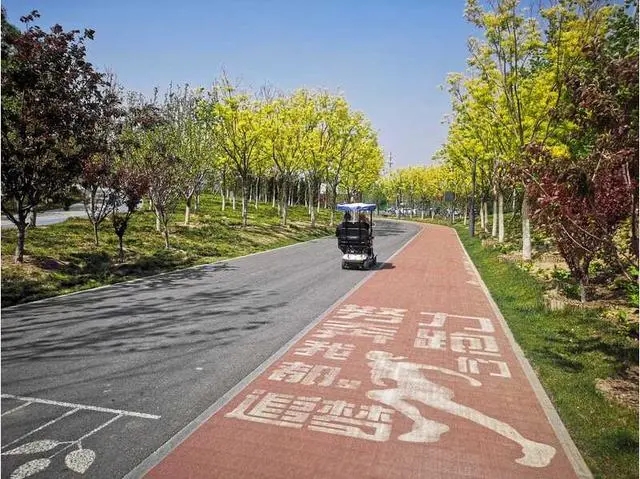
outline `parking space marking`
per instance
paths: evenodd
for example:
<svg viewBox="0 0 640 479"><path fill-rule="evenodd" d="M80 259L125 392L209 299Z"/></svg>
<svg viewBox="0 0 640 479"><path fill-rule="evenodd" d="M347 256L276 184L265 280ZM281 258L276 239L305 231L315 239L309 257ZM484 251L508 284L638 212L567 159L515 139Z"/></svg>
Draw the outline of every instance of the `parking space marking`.
<svg viewBox="0 0 640 479"><path fill-rule="evenodd" d="M31 457L35 454L46 454L42 456L20 464L20 458L17 466L11 474L11 479L22 479L44 470L50 467L54 458L64 453L64 464L68 470L83 475L90 467L96 459L96 451L82 446L84 441L98 432L121 418L125 417L158 420L162 416L129 411L29 397L17 396L9 394L1 394L0 398L19 401L24 403L5 412L3 416L32 405L49 405L66 408L65 412L11 441L1 447L1 455L5 458L14 458ZM62 440L56 437L56 433L50 431L51 436L45 439L37 439L30 442L22 442L27 438L78 412L85 412L111 414L111 418L103 418L100 424L89 431L81 433L79 437L68 440Z"/></svg>
<svg viewBox="0 0 640 479"><path fill-rule="evenodd" d="M12 413L32 404L32 402L30 401L24 403L1 414L0 417L4 417L4 416Z"/></svg>
<svg viewBox="0 0 640 479"><path fill-rule="evenodd" d="M0 398L7 399L11 399L33 403L47 404L52 405L83 410L87 410L114 414L148 419L159 419L162 416L143 413L128 411L107 408L95 406L83 405L37 398L16 396L9 394L1 394Z"/></svg>

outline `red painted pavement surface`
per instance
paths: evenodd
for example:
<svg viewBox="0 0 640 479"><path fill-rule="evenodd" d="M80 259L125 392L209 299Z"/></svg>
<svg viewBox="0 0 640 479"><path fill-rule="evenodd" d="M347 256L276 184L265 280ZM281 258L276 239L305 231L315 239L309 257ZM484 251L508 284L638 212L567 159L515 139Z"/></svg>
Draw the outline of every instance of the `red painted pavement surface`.
<svg viewBox="0 0 640 479"><path fill-rule="evenodd" d="M146 475L150 478L415 478L569 478L577 476L543 410L452 228L427 226L404 250L335 308L292 347L201 426Z"/></svg>

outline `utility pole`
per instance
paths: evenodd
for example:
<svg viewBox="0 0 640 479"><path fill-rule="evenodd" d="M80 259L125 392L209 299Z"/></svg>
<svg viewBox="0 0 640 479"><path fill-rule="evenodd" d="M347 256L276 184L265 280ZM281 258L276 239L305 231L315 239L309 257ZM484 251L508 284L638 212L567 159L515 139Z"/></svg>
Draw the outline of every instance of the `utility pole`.
<svg viewBox="0 0 640 479"><path fill-rule="evenodd" d="M392 154L390 151L388 158L387 169L387 173L390 174L391 172L391 168L393 163L392 158Z"/></svg>

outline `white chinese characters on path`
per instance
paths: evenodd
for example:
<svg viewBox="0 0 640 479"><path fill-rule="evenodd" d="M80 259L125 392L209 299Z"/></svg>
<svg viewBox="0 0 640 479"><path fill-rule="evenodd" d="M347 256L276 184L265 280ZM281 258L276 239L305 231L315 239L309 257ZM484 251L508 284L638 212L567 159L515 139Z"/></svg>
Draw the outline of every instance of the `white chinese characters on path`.
<svg viewBox="0 0 640 479"><path fill-rule="evenodd" d="M355 349L355 345L351 344L335 343L331 343L327 341L318 341L308 340L304 342L304 346L296 348L294 352L295 355L312 357L317 353L323 353L323 357L327 359L342 361L346 360L350 356L351 352Z"/></svg>
<svg viewBox="0 0 640 479"><path fill-rule="evenodd" d="M399 436L399 440L411 442L437 442L441 435L449 431L449 426L423 417L420 411L412 402L417 402L433 408L471 421L495 432L521 445L523 456L515 461L528 467L544 467L548 465L556 452L554 447L526 439L512 426L467 406L455 402L453 391L432 381L425 376L424 372L431 371L463 378L476 388L482 385L478 380L449 369L406 361L404 357L394 357L392 353L381 351L369 351L367 357L371 371L371 380L373 384L385 388L368 391L367 396L372 399L391 407L413 421L412 430ZM395 387L391 386L385 381L395 381Z"/></svg>
<svg viewBox="0 0 640 479"><path fill-rule="evenodd" d="M348 304L337 310L332 317L323 324L312 337L323 339L332 339L338 336L369 337L376 344L385 344L394 338L407 310L396 308L377 307Z"/></svg>
<svg viewBox="0 0 640 479"><path fill-rule="evenodd" d="M403 309L382 307L364 306L360 306L352 304L348 304L340 308L334 315L334 318L351 320L354 319L361 319L365 321L389 324L400 324L402 321L407 310Z"/></svg>
<svg viewBox="0 0 640 479"><path fill-rule="evenodd" d="M342 368L323 365L314 365L301 362L281 362L267 379L275 381L280 381L311 386L315 385L323 387L333 386L346 389L357 389L362 382L358 380L338 379L337 377Z"/></svg>
<svg viewBox="0 0 640 479"><path fill-rule="evenodd" d="M314 431L327 433L380 442L388 440L391 432L391 416L394 411L378 405L361 405L356 409L355 404L340 400L332 400L315 397L298 396L269 392L262 390L254 390L232 411L224 417L238 419L285 427L300 429L304 428Z"/></svg>
<svg viewBox="0 0 640 479"><path fill-rule="evenodd" d="M393 413L397 412L414 422L412 428L397 435L397 440L414 443L434 443L450 430L449 425L425 417L424 406L473 422L518 444L524 454L515 462L530 467L546 467L557 453L554 447L525 438L510 425L454 400L454 391L431 379L432 374L443 374L459 378L474 387L483 386L473 375L508 379L512 376L507 363L502 361L493 323L489 318L423 312L426 321L420 323L414 343L415 348L444 352L448 350L460 354L456 359L458 371L428 364L413 362L385 351L369 351L366 355L373 385L380 388L367 391L366 396L378 404L356 404L344 400L321 397L313 392L300 396L258 389L247 395L242 402L224 417L279 426L320 432L385 443L391 439ZM269 373L268 380L281 383L324 388L330 387L357 390L363 381L340 378L341 369L356 349L355 345L335 338L350 337L368 338L374 344L386 344L394 340L407 311L403 309L350 305L340 308L302 343L293 349L293 356L297 359L279 362ZM320 357L330 364L309 364L307 358Z"/></svg>
<svg viewBox="0 0 640 479"><path fill-rule="evenodd" d="M487 372L491 376L506 378L511 378L511 373L506 362L498 360L501 355L495 337L491 335L495 329L490 319L485 317L462 316L443 313L421 312L422 315L431 317L431 322L420 322L414 343L415 348L422 349L446 351L448 347L453 352L465 355L483 356L488 359L461 356L457 358L459 373L481 374ZM457 325L462 325L461 330L456 331L449 334L443 329L447 322L453 322ZM480 363L489 367L479 368Z"/></svg>

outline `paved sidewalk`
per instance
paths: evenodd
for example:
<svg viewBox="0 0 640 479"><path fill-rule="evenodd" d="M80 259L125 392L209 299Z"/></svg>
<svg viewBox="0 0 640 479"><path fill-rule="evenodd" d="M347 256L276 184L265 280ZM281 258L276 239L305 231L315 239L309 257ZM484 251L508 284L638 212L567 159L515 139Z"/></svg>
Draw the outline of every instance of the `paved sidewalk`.
<svg viewBox="0 0 640 479"><path fill-rule="evenodd" d="M148 472L149 478L493 478L566 478L591 476L494 305L452 228L429 225L392 259L294 341L285 352L239 387L225 405L214 405L181 444L182 433L132 473Z"/></svg>

